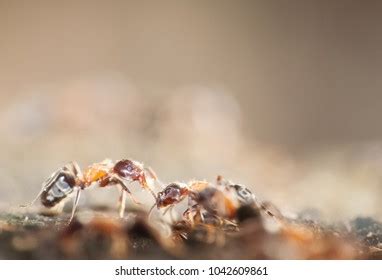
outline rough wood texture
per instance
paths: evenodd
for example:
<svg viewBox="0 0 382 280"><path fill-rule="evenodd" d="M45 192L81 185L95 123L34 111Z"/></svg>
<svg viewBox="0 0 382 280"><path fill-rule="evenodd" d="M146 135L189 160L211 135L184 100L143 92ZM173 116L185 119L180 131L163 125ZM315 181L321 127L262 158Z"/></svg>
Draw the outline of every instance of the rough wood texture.
<svg viewBox="0 0 382 280"><path fill-rule="evenodd" d="M0 213L0 259L163 259L187 259L191 258L206 259L382 259L382 224L370 218L358 218L348 223L328 226L316 221L304 219L286 220L281 227L274 229L264 226L264 218L254 209L242 209L238 230L200 224L191 229L179 223L169 226L164 223L148 221L145 212L132 212L124 219L118 219L114 212L90 210L78 214L80 218L67 225L68 214L49 217L34 213Z"/></svg>

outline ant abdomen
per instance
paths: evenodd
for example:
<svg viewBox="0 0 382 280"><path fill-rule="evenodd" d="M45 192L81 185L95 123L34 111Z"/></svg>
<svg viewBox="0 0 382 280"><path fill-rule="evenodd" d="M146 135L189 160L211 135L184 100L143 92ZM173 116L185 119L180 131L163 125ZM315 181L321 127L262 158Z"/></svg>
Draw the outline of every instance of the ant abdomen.
<svg viewBox="0 0 382 280"><path fill-rule="evenodd" d="M55 206L63 200L70 194L72 193L75 186L76 182L75 178L66 174L60 174L53 180L52 180L46 185L44 190L41 195L41 203L46 207L50 208Z"/></svg>

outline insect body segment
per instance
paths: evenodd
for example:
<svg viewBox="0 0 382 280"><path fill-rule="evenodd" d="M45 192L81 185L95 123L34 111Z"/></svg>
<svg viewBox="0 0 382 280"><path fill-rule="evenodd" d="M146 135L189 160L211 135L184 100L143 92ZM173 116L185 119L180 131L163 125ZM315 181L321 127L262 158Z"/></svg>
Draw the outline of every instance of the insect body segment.
<svg viewBox="0 0 382 280"><path fill-rule="evenodd" d="M225 179L221 176L219 175L217 178L217 184L218 188L223 189L226 191L231 193L231 196L235 197L235 198L241 206L250 205L254 205L257 203L255 195L246 187L238 184L235 184Z"/></svg>
<svg viewBox="0 0 382 280"><path fill-rule="evenodd" d="M171 206L180 202L187 197L190 192L190 190L187 185L179 183L172 183L167 186L164 190L158 193L156 200L156 205L158 209L164 207Z"/></svg>
<svg viewBox="0 0 382 280"><path fill-rule="evenodd" d="M71 221L74 215L80 196L80 192L85 189L94 185L96 186L103 187L118 185L121 187L121 194L119 200L119 214L123 218L127 193L135 203L140 204L135 198L127 186L131 183L137 181L141 187L147 190L156 198L156 196L149 182L157 181L155 173L150 169L144 167L141 163L127 159L120 160L115 163L108 159L98 163L96 163L86 168L83 175L77 163L73 162L66 165L55 172L43 183L42 189L36 198L31 204L35 202L40 197L42 205L48 208L57 206L76 190L76 194L72 212Z"/></svg>
<svg viewBox="0 0 382 280"><path fill-rule="evenodd" d="M206 218L207 216L209 221L214 220L229 219L234 217L238 204L236 200L229 196L226 192L207 182L203 181L193 181L188 184L174 183L169 184L164 190L158 193L156 203L157 209L164 208L171 209L186 198L188 198L188 206L186 210L183 214L184 219L191 224L193 224L197 221L206 222Z"/></svg>
<svg viewBox="0 0 382 280"><path fill-rule="evenodd" d="M68 195L72 193L75 186L75 181L73 177L70 177L66 175L59 175L61 176L57 177L55 181L52 181L52 184L45 189L44 190L41 196L41 200L42 204L46 207L52 207L59 203L61 200L65 199Z"/></svg>
<svg viewBox="0 0 382 280"><path fill-rule="evenodd" d="M105 160L99 163L96 163L86 168L84 172L83 181L85 186L87 187L96 182L99 182L101 187L106 185L107 184L102 184L102 181L106 178L113 166L113 164L111 160Z"/></svg>
<svg viewBox="0 0 382 280"><path fill-rule="evenodd" d="M37 197L33 200L31 204L33 204L40 196L42 204L46 207L51 208L57 205L73 192L74 188L82 186L81 179L82 175L80 170L78 166L75 162L71 162L66 165L55 172L43 183L42 188L40 192Z"/></svg>

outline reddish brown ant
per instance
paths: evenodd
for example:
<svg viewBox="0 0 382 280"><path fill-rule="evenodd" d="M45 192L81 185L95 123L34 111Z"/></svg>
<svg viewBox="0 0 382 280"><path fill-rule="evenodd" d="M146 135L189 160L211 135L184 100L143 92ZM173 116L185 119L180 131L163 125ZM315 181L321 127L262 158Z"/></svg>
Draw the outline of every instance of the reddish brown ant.
<svg viewBox="0 0 382 280"><path fill-rule="evenodd" d="M52 208L62 203L75 189L76 193L73 206L72 213L69 222L73 219L79 200L81 191L93 185L97 185L100 187L105 187L113 185L121 185L121 192L119 202L119 216L123 217L125 208L126 194L128 194L135 203L140 204L134 197L127 185L137 180L143 189L147 190L156 198L149 181L158 181L157 177L153 171L149 168L144 167L142 163L128 159L119 160L115 163L108 159L90 166L82 173L77 163L73 162L69 163L55 172L44 182L41 190L37 197L32 201L31 205L40 197L42 205L48 208Z"/></svg>
<svg viewBox="0 0 382 280"><path fill-rule="evenodd" d="M205 223L213 223L220 222L224 219L233 219L237 206L237 202L229 197L226 193L207 182L203 181L193 181L188 184L180 183L171 183L162 191L158 193L156 200L155 206L159 209L167 207L165 213L172 210L174 206L181 202L186 198L188 198L188 208L183 214L183 218L191 224L193 224L198 221Z"/></svg>
<svg viewBox="0 0 382 280"><path fill-rule="evenodd" d="M174 183L170 184L162 191L158 193L155 205L158 209L166 208L164 215L167 211L171 211L176 205L188 197L188 207L183 214L184 220L191 224L198 222L210 224L213 223L227 223L227 221L233 221L236 219L237 211L241 206L249 206L261 210L268 216L275 217L277 212L269 210L269 207L263 203L258 201L255 195L246 187L238 184L234 184L220 176L217 177L216 186L204 181L194 181L188 184L180 183Z"/></svg>

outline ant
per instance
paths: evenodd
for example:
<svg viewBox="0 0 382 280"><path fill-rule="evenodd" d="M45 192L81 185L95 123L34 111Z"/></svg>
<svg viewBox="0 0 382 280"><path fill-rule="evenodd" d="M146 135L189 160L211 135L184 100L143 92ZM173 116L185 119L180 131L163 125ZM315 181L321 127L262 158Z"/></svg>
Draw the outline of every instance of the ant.
<svg viewBox="0 0 382 280"><path fill-rule="evenodd" d="M188 207L182 217L192 225L196 222L206 223L208 224L213 223L221 225L227 223L236 219L238 208L245 206L249 206L254 208L263 210L269 217L277 218L277 211L271 211L265 203L259 202L256 196L246 187L238 184L234 184L219 175L216 181L216 186L204 181L194 181L188 184L180 183L170 183L163 191L159 192L156 201L151 210L156 206L158 209L167 208L163 214L173 209L173 207L188 197Z"/></svg>
<svg viewBox="0 0 382 280"><path fill-rule="evenodd" d="M101 187L106 187L114 185L121 185L121 193L119 199L119 217L124 218L126 195L128 194L134 203L141 204L135 198L129 189L127 184L137 181L141 187L149 191L156 200L156 196L150 185L151 182L159 182L158 178L151 168L144 167L142 163L129 159L123 159L114 163L111 159L107 159L101 162L93 164L86 169L83 173L76 162L70 162L55 172L43 183L42 188L38 195L29 205L32 205L39 197L43 206L50 208L57 206L62 202L74 191L76 192L69 224L72 221L80 198L81 191L93 185Z"/></svg>
<svg viewBox="0 0 382 280"><path fill-rule="evenodd" d="M188 184L182 183L170 183L163 191L159 192L155 203L152 208L157 207L157 209L167 208L163 214L171 210L179 203L188 197L188 207L182 217L192 225L196 222L220 224L226 220L229 220L234 218L238 204L236 200L231 198L228 194L207 182L203 181L193 181Z"/></svg>
<svg viewBox="0 0 382 280"><path fill-rule="evenodd" d="M237 200L240 206L250 206L256 209L261 209L266 215L271 217L277 220L282 220L283 216L279 209L271 203L267 201L262 201L258 200L256 196L246 187L242 185L235 184L225 179L219 175L217 178L217 185L219 188L223 188L228 191L233 193Z"/></svg>

